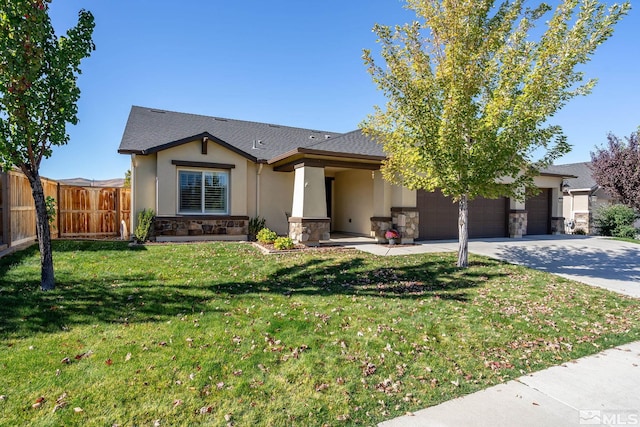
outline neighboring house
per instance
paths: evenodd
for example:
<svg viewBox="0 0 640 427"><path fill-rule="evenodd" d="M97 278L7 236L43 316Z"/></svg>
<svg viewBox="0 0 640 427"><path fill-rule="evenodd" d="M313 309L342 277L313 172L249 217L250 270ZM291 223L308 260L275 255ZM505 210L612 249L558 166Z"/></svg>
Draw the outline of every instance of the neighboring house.
<svg viewBox="0 0 640 427"><path fill-rule="evenodd" d="M609 205L615 203L615 200L600 187L592 177L591 162L582 162L569 164L550 166L549 170L559 174L572 175L575 177L565 179L563 183L563 215L565 219L567 233L584 232L588 234L595 234L597 231L594 225L595 214L600 207Z"/></svg>
<svg viewBox="0 0 640 427"><path fill-rule="evenodd" d="M166 111L134 106L131 111L118 152L131 155L133 230L137 213L146 207L156 211L154 233L158 241L213 239L239 240L247 238L249 218L259 216L265 218L267 226L281 235L287 234L300 243L313 244L329 238L329 233L335 231L373 237L383 242L385 229L396 228L401 234L401 242L457 238L457 206L439 192L415 191L392 185L382 179L380 168L385 156L381 146L357 130L345 134ZM561 186L564 175L548 171L534 180L541 193L523 203L508 199L479 199L470 202L469 237L517 237L527 234L559 233L563 231Z"/></svg>

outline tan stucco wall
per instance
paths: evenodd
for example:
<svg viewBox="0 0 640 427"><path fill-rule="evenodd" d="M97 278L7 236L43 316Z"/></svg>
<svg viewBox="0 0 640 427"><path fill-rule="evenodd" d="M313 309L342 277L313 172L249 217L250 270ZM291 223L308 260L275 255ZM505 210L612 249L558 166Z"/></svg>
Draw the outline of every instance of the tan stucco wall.
<svg viewBox="0 0 640 427"><path fill-rule="evenodd" d="M353 170L351 171L338 172L335 174L334 189L334 211L335 219L333 222L334 229L338 231L368 235L370 234L371 226L370 218L373 216L373 189L374 181L371 176L371 171L361 170Z"/></svg>
<svg viewBox="0 0 640 427"><path fill-rule="evenodd" d="M260 215L261 217L266 219L266 226L280 235L288 235L288 228L287 215L291 216L292 207L294 180L294 172L274 172L271 166L264 166L260 178L260 206L257 212L252 212L250 216Z"/></svg>
<svg viewBox="0 0 640 427"><path fill-rule="evenodd" d="M132 201L131 224L131 231L135 230L137 223L137 215L144 209L151 209L156 210L156 154L146 155L132 155Z"/></svg>
<svg viewBox="0 0 640 427"><path fill-rule="evenodd" d="M177 214L177 171L178 167L172 164L172 160L232 164L236 167L230 170L230 210L229 215L248 215L247 208L247 159L211 141L209 143L206 156L201 153L201 141L195 141L161 151L157 154L157 167L158 185L162 194L158 202L158 216L173 216ZM179 167L184 170L190 168Z"/></svg>

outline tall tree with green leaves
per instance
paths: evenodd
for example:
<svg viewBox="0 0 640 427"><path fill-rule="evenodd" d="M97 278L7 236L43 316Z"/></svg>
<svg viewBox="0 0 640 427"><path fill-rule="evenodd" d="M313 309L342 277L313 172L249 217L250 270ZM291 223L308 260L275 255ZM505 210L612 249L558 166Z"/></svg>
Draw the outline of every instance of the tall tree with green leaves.
<svg viewBox="0 0 640 427"><path fill-rule="evenodd" d="M373 26L381 47L380 57L365 49L363 58L374 81L388 100L384 109L376 106L374 112L362 124L363 131L383 144L387 157L381 170L388 181L413 189L440 190L459 204L458 230L459 236L458 267L466 267L468 263L468 201L478 197L493 198L503 196L524 199L526 191L533 191L533 178L540 170L571 149L560 127L549 123L549 119L574 96L588 94L596 82L585 78L576 67L587 62L598 46L611 36L615 25L629 9L629 3L607 7L593 0L564 0L554 9L543 3L534 8L525 8L525 0L507 1L496 4L495 0L462 1L458 0L407 0L407 7L416 13L418 21L393 28L382 25ZM548 19L544 32L533 28L542 19Z"/></svg>
<svg viewBox="0 0 640 427"><path fill-rule="evenodd" d="M39 174L39 170L42 159L52 156L53 147L66 144L69 139L66 129L66 123L77 124L77 103L80 93L77 83L81 61L90 55L95 48L92 39L94 19L90 12L81 9L77 25L67 31L65 37L56 35L49 16L49 0L0 0L0 163L4 171L14 166L19 168L29 180L35 204L37 235L41 257L41 289L48 290L55 288L51 241L46 201Z"/></svg>

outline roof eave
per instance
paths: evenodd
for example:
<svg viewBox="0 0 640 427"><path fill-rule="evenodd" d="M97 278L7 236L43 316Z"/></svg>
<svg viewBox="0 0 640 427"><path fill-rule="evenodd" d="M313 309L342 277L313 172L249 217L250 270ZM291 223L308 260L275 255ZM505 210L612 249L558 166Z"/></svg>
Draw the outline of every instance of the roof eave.
<svg viewBox="0 0 640 427"><path fill-rule="evenodd" d="M349 158L363 160L383 161L387 156L380 156L350 153L337 152L324 150L319 150L300 147L289 151L272 158L267 161L268 164L273 164L281 161L293 156L300 154L317 155L334 157L345 158Z"/></svg>

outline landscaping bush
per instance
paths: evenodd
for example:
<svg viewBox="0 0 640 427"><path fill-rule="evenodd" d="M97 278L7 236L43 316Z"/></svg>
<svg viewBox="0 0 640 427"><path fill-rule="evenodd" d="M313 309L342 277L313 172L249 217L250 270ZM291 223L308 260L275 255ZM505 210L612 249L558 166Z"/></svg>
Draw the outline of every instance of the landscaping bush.
<svg viewBox="0 0 640 427"><path fill-rule="evenodd" d="M278 237L274 242L274 247L279 250L288 250L293 248L294 244L293 240L289 237Z"/></svg>
<svg viewBox="0 0 640 427"><path fill-rule="evenodd" d="M278 238L277 233L267 228L262 228L256 235L258 242L268 244L273 243Z"/></svg>
<svg viewBox="0 0 640 427"><path fill-rule="evenodd" d="M631 239L635 239L638 234L638 229L637 229L632 226L623 226L616 230L615 238L616 237L627 238Z"/></svg>
<svg viewBox="0 0 640 427"><path fill-rule="evenodd" d="M621 204L617 204L600 208L596 214L595 223L599 231L599 235L606 236L623 237L619 233L627 233L629 232L628 228L632 228L637 216L636 212L630 207Z"/></svg>
<svg viewBox="0 0 640 427"><path fill-rule="evenodd" d="M265 228L266 219L259 216L250 218L248 225L248 232L250 241L254 241L259 231Z"/></svg>
<svg viewBox="0 0 640 427"><path fill-rule="evenodd" d="M134 233L134 237L136 241L142 243L148 240L151 233L151 229L155 215L154 211L151 209L143 209L138 215L137 226Z"/></svg>
<svg viewBox="0 0 640 427"><path fill-rule="evenodd" d="M576 228L572 233L572 234L577 235L585 235L587 234L585 230L582 228Z"/></svg>

